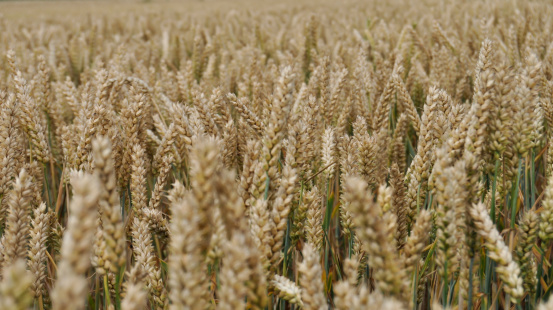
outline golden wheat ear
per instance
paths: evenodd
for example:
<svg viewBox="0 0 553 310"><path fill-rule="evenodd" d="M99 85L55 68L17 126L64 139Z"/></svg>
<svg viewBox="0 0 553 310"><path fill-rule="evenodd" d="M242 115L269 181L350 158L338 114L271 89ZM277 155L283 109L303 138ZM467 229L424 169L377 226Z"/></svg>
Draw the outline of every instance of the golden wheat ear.
<svg viewBox="0 0 553 310"><path fill-rule="evenodd" d="M78 172L73 172L70 177L73 195L69 208L69 216L61 247L60 260L57 269L57 279L51 294L53 309L65 309L69 308L78 309L84 309L84 303L77 306L75 304L75 300L84 300L86 297L88 284L85 275L91 265L92 244L94 239L94 231L96 230L97 214L97 204L102 193L101 191L102 187L97 176Z"/></svg>

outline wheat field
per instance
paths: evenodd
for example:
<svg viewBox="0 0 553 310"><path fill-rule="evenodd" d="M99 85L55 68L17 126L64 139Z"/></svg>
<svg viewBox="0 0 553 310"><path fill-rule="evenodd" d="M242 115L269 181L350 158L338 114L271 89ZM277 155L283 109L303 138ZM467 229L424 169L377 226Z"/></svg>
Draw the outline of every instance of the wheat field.
<svg viewBox="0 0 553 310"><path fill-rule="evenodd" d="M553 170L553 41L553 5L548 1L446 1L428 0L354 1L204 1L0 3L0 310L261 309L273 310L298 309L553 309Z"/></svg>

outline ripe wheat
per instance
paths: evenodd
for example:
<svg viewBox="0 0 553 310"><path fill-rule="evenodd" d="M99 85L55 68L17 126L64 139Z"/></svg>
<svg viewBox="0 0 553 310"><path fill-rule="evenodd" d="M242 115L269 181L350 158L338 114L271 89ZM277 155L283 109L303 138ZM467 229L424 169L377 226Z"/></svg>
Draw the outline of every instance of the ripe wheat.
<svg viewBox="0 0 553 310"><path fill-rule="evenodd" d="M202 10L147 12L147 8L172 8L162 3L135 5L133 13L93 13L82 19L67 13L61 19L0 15L0 309L319 309L551 309L553 301L553 150L550 146L553 124L553 6L546 1L339 1L300 1L279 6L263 2L245 11L238 0L227 3L236 10L217 9L206 0Z"/></svg>

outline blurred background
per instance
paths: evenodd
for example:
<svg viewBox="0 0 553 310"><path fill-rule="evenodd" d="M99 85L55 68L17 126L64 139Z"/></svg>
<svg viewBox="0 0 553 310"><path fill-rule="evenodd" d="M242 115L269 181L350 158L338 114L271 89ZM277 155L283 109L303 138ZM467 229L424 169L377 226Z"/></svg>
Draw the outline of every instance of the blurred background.
<svg viewBox="0 0 553 310"><path fill-rule="evenodd" d="M141 0L67 0L63 1L47 0L28 0L24 1L12 0L0 0L0 15L9 19L27 17L53 17L61 15L74 14L104 14L128 12L146 12L150 13L161 12L169 12L182 13L193 12L194 14L217 11L223 12L235 9L242 10L263 10L288 7L292 6L297 7L316 7L322 4L333 6L340 6L351 1L303 0L282 0L278 1L262 0Z"/></svg>

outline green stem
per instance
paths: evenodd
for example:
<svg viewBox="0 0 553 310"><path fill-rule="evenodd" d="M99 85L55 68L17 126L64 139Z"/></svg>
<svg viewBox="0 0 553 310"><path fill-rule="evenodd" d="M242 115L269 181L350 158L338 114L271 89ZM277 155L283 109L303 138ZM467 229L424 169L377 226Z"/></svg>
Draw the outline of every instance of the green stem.
<svg viewBox="0 0 553 310"><path fill-rule="evenodd" d="M122 309L121 308L121 289L122 281L125 271L126 267L125 265L120 268L120 270L116 275L115 294L115 306L116 310Z"/></svg>
<svg viewBox="0 0 553 310"><path fill-rule="evenodd" d="M468 297L467 304L468 305L467 309L472 309L473 289L473 272L472 272L474 265L474 256L472 256L470 261L469 270L468 293Z"/></svg>
<svg viewBox="0 0 553 310"><path fill-rule="evenodd" d="M326 207L324 219L323 224L323 231L327 231L330 225L330 221L332 213L333 201L333 199L330 199L331 191L332 187L331 183L327 178L326 185L327 189L326 194Z"/></svg>
<svg viewBox="0 0 553 310"><path fill-rule="evenodd" d="M325 214L323 224L323 233L328 236L328 231L330 224L332 212L333 199L330 199L332 183L327 179L326 206ZM329 272L329 246L330 246L329 242L324 242L324 260L325 270L328 278Z"/></svg>
<svg viewBox="0 0 553 310"><path fill-rule="evenodd" d="M528 208L530 196L529 192L530 192L528 176L528 155L525 159L525 163L523 171L524 173L524 204L525 208Z"/></svg>
<svg viewBox="0 0 553 310"><path fill-rule="evenodd" d="M328 248L329 250L329 257L331 257L335 267L336 273L338 277L339 280L342 280L341 267L339 262L337 253L336 253L331 249L333 248L329 246ZM329 244L330 244L330 242L328 236L324 231L323 233L323 237L326 243Z"/></svg>
<svg viewBox="0 0 553 310"><path fill-rule="evenodd" d="M493 275L492 275L494 264L494 262L490 260L489 256L487 255L489 251L486 251L486 264L485 283L483 289L484 294L486 294L487 300L486 299L487 304L485 308L486 309L488 308L491 303L492 296L491 287L491 282Z"/></svg>
<svg viewBox="0 0 553 310"><path fill-rule="evenodd" d="M452 278L451 282L450 280L449 289L450 287L448 294L449 294L448 299L448 305L451 305L453 301L453 298L455 285L457 281L455 278Z"/></svg>
<svg viewBox="0 0 553 310"><path fill-rule="evenodd" d="M97 273L96 275L96 281L95 298L95 310L98 310L100 305L100 277Z"/></svg>
<svg viewBox="0 0 553 310"><path fill-rule="evenodd" d="M542 250L541 255L540 264L538 264L537 281L537 285L535 297L534 302L537 303L540 297L541 293L541 282L540 280L543 273L543 267L544 253Z"/></svg>
<svg viewBox="0 0 553 310"><path fill-rule="evenodd" d="M442 300L442 304L445 306L443 307L447 307L448 280L448 269L447 271L448 266L448 262L449 261L445 260L444 265L444 272L443 283Z"/></svg>
<svg viewBox="0 0 553 310"><path fill-rule="evenodd" d="M354 237L352 232L350 231L349 235L348 246L348 258L352 259L351 258L351 257L353 250L353 241Z"/></svg>
<svg viewBox="0 0 553 310"><path fill-rule="evenodd" d="M496 197L497 177L500 162L498 158L495 163L494 172L494 177L492 185L492 196L491 201L490 216L494 224L496 223L496 202L495 195Z"/></svg>
<svg viewBox="0 0 553 310"><path fill-rule="evenodd" d="M412 295L413 309L417 309L417 292L419 277L418 273L419 273L418 266L419 268L418 264L416 264L415 269L414 279L412 289L413 294Z"/></svg>
<svg viewBox="0 0 553 310"><path fill-rule="evenodd" d="M517 192L518 192L519 183L520 179L520 172L522 164L522 159L523 158L519 159L519 163L515 183L512 189L511 196L511 219L510 228L513 229L515 228L516 211L516 207L518 198Z"/></svg>
<svg viewBox="0 0 553 310"><path fill-rule="evenodd" d="M490 259L488 255L486 255L486 264L485 279L485 283L483 288L483 292L487 295L487 299L488 307L491 302L492 295L490 290L492 277L493 267L494 263ZM496 199L497 176L500 162L498 158L495 162L494 171L494 177L492 183L492 194L491 201L490 216L494 224L496 223Z"/></svg>
<svg viewBox="0 0 553 310"><path fill-rule="evenodd" d="M407 158L407 167L409 167L411 163L413 158L414 158L416 153L413 146L410 138L409 135L406 135L407 137L406 141L408 153L409 155Z"/></svg>
<svg viewBox="0 0 553 310"><path fill-rule="evenodd" d="M107 272L104 276L104 286L105 302L106 310L111 304L111 300L109 290Z"/></svg>
<svg viewBox="0 0 553 310"><path fill-rule="evenodd" d="M535 201L536 190L535 185L535 156L534 151L532 148L530 155L531 160L530 167L530 192L531 190L530 202L527 208L531 208Z"/></svg>
<svg viewBox="0 0 553 310"><path fill-rule="evenodd" d="M283 271L282 275L287 276L287 270L289 257L288 253L290 244L290 230L291 222L289 218L287 221L287 226L285 238L284 253L283 267Z"/></svg>
<svg viewBox="0 0 553 310"><path fill-rule="evenodd" d="M432 205L433 201L433 195L427 191L427 204L425 208L426 209L430 209Z"/></svg>

